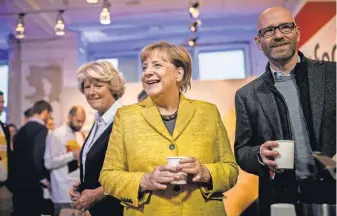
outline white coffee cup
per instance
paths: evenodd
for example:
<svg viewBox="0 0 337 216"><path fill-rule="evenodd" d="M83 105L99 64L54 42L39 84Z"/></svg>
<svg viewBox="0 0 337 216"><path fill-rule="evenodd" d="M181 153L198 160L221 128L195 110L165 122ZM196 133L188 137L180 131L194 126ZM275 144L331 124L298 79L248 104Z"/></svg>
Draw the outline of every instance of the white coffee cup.
<svg viewBox="0 0 337 216"><path fill-rule="evenodd" d="M294 169L294 146L295 142L291 140L276 140L276 143L277 141L279 145L278 147L274 147L273 150L277 151L279 154L278 156L274 157L274 159L279 169Z"/></svg>
<svg viewBox="0 0 337 216"><path fill-rule="evenodd" d="M169 156L171 157L167 157L168 165L176 166L180 164L179 161L182 159L188 158L185 156ZM175 184L180 185L187 184L187 174L183 172L178 172L176 173L180 175L181 179L177 181L174 181L170 184Z"/></svg>
<svg viewBox="0 0 337 216"><path fill-rule="evenodd" d="M293 204L283 203L276 203L271 205L271 216L296 216L295 206Z"/></svg>

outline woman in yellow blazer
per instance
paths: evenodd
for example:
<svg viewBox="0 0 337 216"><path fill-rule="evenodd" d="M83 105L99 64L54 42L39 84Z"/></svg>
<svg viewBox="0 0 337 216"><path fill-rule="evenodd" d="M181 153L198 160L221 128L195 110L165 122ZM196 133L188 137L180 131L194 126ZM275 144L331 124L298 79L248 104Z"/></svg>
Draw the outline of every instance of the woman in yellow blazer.
<svg viewBox="0 0 337 216"><path fill-rule="evenodd" d="M217 109L215 105L205 102L187 99L180 93L190 87L191 71L191 58L186 49L181 46L175 46L164 42L160 42L145 47L142 52L141 59L143 66L142 81L144 89L149 97L140 103L120 108L116 115L112 134L109 143L100 177L100 181L106 193L119 199L125 207L124 216L136 216L140 215L157 216L189 216L222 216L226 215L223 203L223 193L235 185L238 173L238 168L233 156L227 134ZM170 156L189 156L181 160L178 166L167 165L166 158ZM181 176L178 172L188 173L187 185L172 185L173 181L180 180Z"/></svg>

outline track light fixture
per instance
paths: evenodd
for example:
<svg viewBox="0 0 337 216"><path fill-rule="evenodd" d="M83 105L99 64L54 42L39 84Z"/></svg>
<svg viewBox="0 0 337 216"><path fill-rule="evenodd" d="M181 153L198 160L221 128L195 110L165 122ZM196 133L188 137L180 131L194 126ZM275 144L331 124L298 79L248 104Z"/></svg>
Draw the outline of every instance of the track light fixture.
<svg viewBox="0 0 337 216"><path fill-rule="evenodd" d="M24 36L24 32L25 28L24 27L24 23L23 19L25 14L24 13L20 13L18 17L18 21L15 31L16 29L16 38L18 39L22 39L26 36Z"/></svg>
<svg viewBox="0 0 337 216"><path fill-rule="evenodd" d="M198 18L200 11L199 13L199 9L200 5L198 1L190 5L189 10L190 15L194 18Z"/></svg>
<svg viewBox="0 0 337 216"><path fill-rule="evenodd" d="M109 4L108 0L104 0L101 13L100 14L100 23L103 25L107 25L111 23L110 14L109 8L110 6L110 2Z"/></svg>
<svg viewBox="0 0 337 216"><path fill-rule="evenodd" d="M200 20L196 20L191 24L190 29L192 32L196 32L198 27L201 25L201 21Z"/></svg>
<svg viewBox="0 0 337 216"><path fill-rule="evenodd" d="M51 10L43 10L29 11L24 13L20 13L19 12L18 17L17 25L15 29L16 38L18 39L22 39L25 37L24 16L28 14L33 14L51 12L53 13L57 10L53 9L49 9ZM66 35L65 34L65 25L63 17L64 10L59 10L56 12L58 12L54 29L55 31L55 35L60 36ZM110 13L109 9L111 5L110 6L109 0L103 0L102 9L101 13L100 14L100 23L104 25L107 25L111 23ZM89 3L97 3L100 1L96 0L86 0L88 4ZM63 0L65 6L67 4L68 0ZM16 13L6 13L9 15L17 15Z"/></svg>
<svg viewBox="0 0 337 216"><path fill-rule="evenodd" d="M188 43L190 45L188 46L194 47L196 45L197 39L196 37L192 38L191 38Z"/></svg>
<svg viewBox="0 0 337 216"><path fill-rule="evenodd" d="M88 2L86 3L93 4L98 3L98 0L85 0Z"/></svg>
<svg viewBox="0 0 337 216"><path fill-rule="evenodd" d="M65 27L63 18L62 14L64 13L64 10L61 10L58 12L57 19L55 27L55 33L57 36L61 36L65 35L64 29Z"/></svg>

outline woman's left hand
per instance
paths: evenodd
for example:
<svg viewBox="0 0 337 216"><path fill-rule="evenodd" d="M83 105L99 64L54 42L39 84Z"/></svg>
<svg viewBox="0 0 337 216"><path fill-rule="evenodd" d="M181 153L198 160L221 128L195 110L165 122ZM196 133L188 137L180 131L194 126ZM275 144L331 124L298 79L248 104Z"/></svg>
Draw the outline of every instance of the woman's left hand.
<svg viewBox="0 0 337 216"><path fill-rule="evenodd" d="M96 194L95 190L93 190L87 189L83 191L77 201L73 204L74 208L75 208L82 211L88 210L96 201Z"/></svg>
<svg viewBox="0 0 337 216"><path fill-rule="evenodd" d="M211 176L206 166L202 165L198 159L194 157L188 157L184 159L182 159L181 158L180 163L177 167L181 172L185 172L185 173L193 175L195 177L191 180L194 182L197 182L206 183L210 181L211 177Z"/></svg>

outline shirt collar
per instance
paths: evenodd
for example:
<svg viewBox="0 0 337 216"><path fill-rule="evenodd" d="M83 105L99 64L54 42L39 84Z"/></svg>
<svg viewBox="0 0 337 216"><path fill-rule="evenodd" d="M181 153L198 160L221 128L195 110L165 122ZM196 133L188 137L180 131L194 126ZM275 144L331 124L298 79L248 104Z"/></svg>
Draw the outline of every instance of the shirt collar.
<svg viewBox="0 0 337 216"><path fill-rule="evenodd" d="M107 124L111 124L113 121L116 113L119 108L123 106L121 104L118 99L102 116L99 116L98 112L97 114L96 112L96 117L95 122L99 123L97 124L103 124L101 123Z"/></svg>
<svg viewBox="0 0 337 216"><path fill-rule="evenodd" d="M31 119L30 117L28 121L31 122L36 122L44 126L45 124L46 123L42 120L34 117L31 117Z"/></svg>
<svg viewBox="0 0 337 216"><path fill-rule="evenodd" d="M295 67L290 71L288 75L287 76L284 72L280 72L275 70L271 67L271 65L269 66L274 79L276 79L281 77L290 76L294 74L295 72ZM298 54L298 59L297 63L301 62L301 59L299 55Z"/></svg>
<svg viewBox="0 0 337 216"><path fill-rule="evenodd" d="M64 123L64 127L66 128L67 132L72 133L74 133L72 129L70 128L69 123Z"/></svg>

